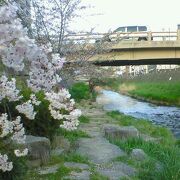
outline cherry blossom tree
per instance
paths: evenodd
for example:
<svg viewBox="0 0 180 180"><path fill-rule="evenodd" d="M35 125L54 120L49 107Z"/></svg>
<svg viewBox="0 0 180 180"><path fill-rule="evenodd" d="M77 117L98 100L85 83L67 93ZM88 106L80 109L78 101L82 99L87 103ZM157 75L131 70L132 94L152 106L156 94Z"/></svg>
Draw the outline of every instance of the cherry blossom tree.
<svg viewBox="0 0 180 180"><path fill-rule="evenodd" d="M76 129L79 123L78 118L82 112L74 107L74 101L70 97L69 92L65 89L59 89L55 91L56 88L61 79L58 73L61 69L65 60L61 58L56 54L53 54L50 45L42 46L38 46L35 42L27 36L27 29L24 29L21 23L21 20L17 18L17 5L8 3L0 7L0 58L3 71L0 80L0 103L4 103L4 112L0 116L0 143L7 143L7 138L8 140L20 145L24 143L26 138L25 130L21 121L21 113L31 120L36 119L36 112L34 112L34 106L39 106L41 102L37 100L35 94L31 94L29 100L23 103L22 100L21 90L18 90L16 86L16 79L8 77L8 69L12 69L16 72L22 72L26 68L28 73L27 86L31 88L33 92L44 91L46 98L49 102L49 110L54 119L61 121L61 127L65 128L68 130L72 130ZM3 154L0 149L0 169L4 172L13 170L13 163L7 154ZM11 117L11 110L8 106L8 102L17 102L18 104L16 107L20 115L16 117ZM14 154L18 157L27 155L28 150L19 145L19 149L14 149Z"/></svg>

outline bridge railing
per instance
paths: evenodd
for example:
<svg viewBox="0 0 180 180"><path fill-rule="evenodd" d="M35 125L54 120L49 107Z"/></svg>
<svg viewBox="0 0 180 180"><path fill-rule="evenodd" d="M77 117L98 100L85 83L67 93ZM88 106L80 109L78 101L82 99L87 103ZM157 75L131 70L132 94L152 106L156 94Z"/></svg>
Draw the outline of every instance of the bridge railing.
<svg viewBox="0 0 180 180"><path fill-rule="evenodd" d="M126 40L139 41L143 40L148 41L173 41L180 40L180 31L175 31L157 32L153 32L149 31L149 32L133 32L124 33L126 32L106 33L95 33L89 34L85 33L79 34L70 34L66 36L65 37L65 41L76 41L74 42L88 41L92 43L102 41L112 42L115 41L122 41Z"/></svg>

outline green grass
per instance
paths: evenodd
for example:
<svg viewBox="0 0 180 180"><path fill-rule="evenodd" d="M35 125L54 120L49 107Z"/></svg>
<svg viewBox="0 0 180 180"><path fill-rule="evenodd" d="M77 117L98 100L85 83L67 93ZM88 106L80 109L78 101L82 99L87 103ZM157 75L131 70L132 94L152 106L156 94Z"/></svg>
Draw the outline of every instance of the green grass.
<svg viewBox="0 0 180 180"><path fill-rule="evenodd" d="M64 161L65 161L65 157L62 155L58 156L53 156L51 157L49 162L44 166L46 167L54 165L59 164L59 167L56 173L49 174L43 175L39 175L37 171L37 169L33 169L29 171L27 175L24 179L29 180L55 180L60 179L64 176L66 176L73 170L70 168L68 168L63 165Z"/></svg>
<svg viewBox="0 0 180 180"><path fill-rule="evenodd" d="M56 133L59 135L61 135L66 138L71 142L75 142L76 141L80 138L87 137L88 138L89 137L88 134L87 134L83 131L79 130L69 131L62 128L59 128L58 132Z"/></svg>
<svg viewBox="0 0 180 180"><path fill-rule="evenodd" d="M162 180L160 179L167 180L176 180L180 179L180 150L177 146L173 145L169 146L166 146L160 143L148 142L145 141L141 139L130 139L126 140L110 139L110 142L115 144L121 148L126 152L129 154L132 150L132 149L137 148L143 149L146 154L147 154L149 158L148 157L145 161L139 162L135 162L131 159L126 158L122 158L116 159L124 162L128 162L131 166L132 165L139 169L138 170L138 178L142 179L142 180L146 179L153 180ZM161 169L159 170L155 167L157 167L157 163L160 163Z"/></svg>
<svg viewBox="0 0 180 180"><path fill-rule="evenodd" d="M122 82L123 81L119 78L102 78L102 79L98 81L97 85L107 88L105 87L108 87L116 91L120 90L119 89L119 86Z"/></svg>
<svg viewBox="0 0 180 180"><path fill-rule="evenodd" d="M137 128L140 132L151 136L156 138L160 138L161 143L168 144L173 144L175 141L175 139L172 134L171 131L166 128L160 126L154 125L150 122L146 120L134 118L134 117L122 114L117 111L114 111L106 113L115 120L116 120L117 124L119 124L121 126L133 126Z"/></svg>
<svg viewBox="0 0 180 180"><path fill-rule="evenodd" d="M27 180L58 180L63 179L61 178L70 174L68 173L70 173L72 169L66 167L62 165L63 166L60 166L56 173L47 174L43 175L39 175L36 171L29 171L28 175L24 178Z"/></svg>
<svg viewBox="0 0 180 180"><path fill-rule="evenodd" d="M75 99L76 102L80 102L81 100L86 99L86 100L91 98L91 95L90 90L88 85L82 82L77 83L73 84L73 85L69 90L70 93L72 98Z"/></svg>
<svg viewBox="0 0 180 180"><path fill-rule="evenodd" d="M70 162L82 163L89 164L89 161L87 157L85 156L79 155L81 154L74 153L70 153L64 156L64 160Z"/></svg>
<svg viewBox="0 0 180 180"><path fill-rule="evenodd" d="M106 177L99 174L100 173L94 172L90 175L90 180L108 180L110 179Z"/></svg>
<svg viewBox="0 0 180 180"><path fill-rule="evenodd" d="M176 71L170 71L158 73L151 73L134 77L129 77L109 78L105 78L100 81L99 80L99 85L105 88L107 88L107 87L116 91L126 92L135 97L139 97L145 100L155 101L153 102L169 105L176 105L180 106L180 78L179 80L180 73L180 69ZM122 85L125 86L135 87L135 89L127 88L124 90L121 89ZM170 82L169 79L171 76L172 80Z"/></svg>
<svg viewBox="0 0 180 180"><path fill-rule="evenodd" d="M147 82L149 83L143 82L129 83L126 85L130 85L130 84L135 86L135 89L130 91L128 91L128 93L134 96L137 96L142 97L146 99L153 100L155 100L167 103L168 104L180 105L180 83L178 82L171 82L167 81L169 82Z"/></svg>
<svg viewBox="0 0 180 180"><path fill-rule="evenodd" d="M50 166L59 164L59 168L57 172L55 173L44 175L40 175L38 174L36 169L32 170L30 170L25 178L25 179L30 180L59 180L63 177L69 175L69 174L71 171L75 171L79 172L81 170L77 168L70 168L63 166L64 162L69 162L84 163L89 164L88 158L75 153L68 153L68 154L57 156L52 156L49 162L44 166Z"/></svg>
<svg viewBox="0 0 180 180"><path fill-rule="evenodd" d="M126 152L127 152L127 156L119 157L114 160L119 161L127 163L132 166L133 166L138 170L138 174L136 178L143 180L145 179L150 180L176 180L180 179L180 154L179 141L176 141L172 134L168 129L158 126L154 125L149 122L145 120L135 118L120 113L116 111L106 113L115 120L115 122L121 126L133 126L137 128L141 133L154 137L161 139L157 142L146 141L140 138L132 138L124 140L116 139L109 139L111 143L115 144ZM148 156L148 158L143 161L139 162L131 158L130 153L135 148L143 149ZM160 169L157 168L157 164L160 164Z"/></svg>
<svg viewBox="0 0 180 180"><path fill-rule="evenodd" d="M86 116L83 115L79 117L80 124L81 123L89 123L90 122L90 118Z"/></svg>

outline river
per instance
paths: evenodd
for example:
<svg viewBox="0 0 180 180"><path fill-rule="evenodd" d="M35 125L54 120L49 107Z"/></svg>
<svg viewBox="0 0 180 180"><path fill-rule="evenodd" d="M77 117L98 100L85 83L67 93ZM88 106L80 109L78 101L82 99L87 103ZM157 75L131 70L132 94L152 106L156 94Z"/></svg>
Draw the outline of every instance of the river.
<svg viewBox="0 0 180 180"><path fill-rule="evenodd" d="M103 105L104 110L110 111L114 111L116 110L127 115L134 116L132 117L145 119L150 121L154 124L160 125L168 128L172 131L176 138L180 139L180 108L167 106L161 106L155 105L151 103L143 102L139 100L123 95L119 93L107 90L102 90L100 94L96 99L97 103Z"/></svg>

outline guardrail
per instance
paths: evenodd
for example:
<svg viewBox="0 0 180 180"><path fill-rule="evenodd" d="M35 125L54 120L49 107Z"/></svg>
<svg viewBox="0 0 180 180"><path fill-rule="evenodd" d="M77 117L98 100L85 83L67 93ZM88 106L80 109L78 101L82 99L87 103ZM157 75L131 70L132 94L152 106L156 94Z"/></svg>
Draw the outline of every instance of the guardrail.
<svg viewBox="0 0 180 180"><path fill-rule="evenodd" d="M180 40L180 31L179 30L177 31L156 32L150 32L152 31L146 32L131 32L125 33L125 32L107 33L94 33L90 34L86 33L78 34L70 34L65 36L64 40L67 41L91 41L93 44L93 42L106 41L113 42L113 41L132 40L137 40L156 41L173 41Z"/></svg>

